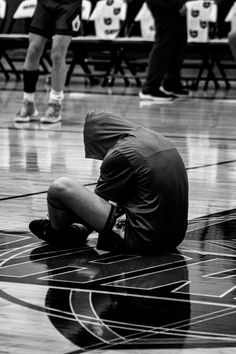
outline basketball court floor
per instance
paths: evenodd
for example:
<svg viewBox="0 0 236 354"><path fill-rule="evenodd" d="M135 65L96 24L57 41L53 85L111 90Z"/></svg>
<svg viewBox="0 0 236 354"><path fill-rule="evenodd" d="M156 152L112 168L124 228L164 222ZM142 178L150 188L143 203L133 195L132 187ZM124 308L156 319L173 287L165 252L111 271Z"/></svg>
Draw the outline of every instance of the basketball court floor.
<svg viewBox="0 0 236 354"><path fill-rule="evenodd" d="M236 127L236 86L227 92L223 89L193 92L188 99L179 99L167 104L159 104L139 101L137 87L104 88L75 85L66 90L63 122L55 125L42 125L37 121L27 124L14 124L13 118L19 108L22 96L22 83L8 82L2 80L0 86L0 293L0 353L29 354L53 353L58 354L97 353L108 354L212 353L235 353L236 349ZM82 134L84 119L87 111L105 109L113 111L134 122L164 134L174 143L182 155L188 173L190 190L189 223L186 238L175 252L146 256L131 254L114 255L96 250L96 234L91 235L86 246L78 248L54 247L39 241L29 232L28 225L31 220L46 216L46 192L49 185L56 177L71 176L93 189L99 173L99 161L84 159ZM46 102L46 91L42 82L37 97L39 111L43 113Z"/></svg>

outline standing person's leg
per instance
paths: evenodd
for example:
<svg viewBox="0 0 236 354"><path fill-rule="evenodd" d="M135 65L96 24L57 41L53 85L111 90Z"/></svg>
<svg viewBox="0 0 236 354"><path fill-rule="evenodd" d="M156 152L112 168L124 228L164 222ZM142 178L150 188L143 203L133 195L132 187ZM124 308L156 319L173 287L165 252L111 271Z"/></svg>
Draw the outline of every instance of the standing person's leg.
<svg viewBox="0 0 236 354"><path fill-rule="evenodd" d="M66 56L72 37L79 31L81 22L80 18L81 10L81 4L82 0L72 0L70 1L58 1L52 4L51 10L55 20L54 35L52 39L52 50L51 54L52 60L52 74L51 91L49 97L48 107L45 114L41 119L41 123L54 123L58 122L62 119L61 112L61 104L64 96L63 92L64 88L67 70L66 63Z"/></svg>
<svg viewBox="0 0 236 354"><path fill-rule="evenodd" d="M61 112L61 107L62 101L64 97L64 91L63 93L64 88L67 70L66 60L66 56L72 37L68 35L55 35L53 38L51 55L52 59L52 72L51 85L52 87L49 96L48 108L44 116L40 120L44 123L54 123L58 122L62 119Z"/></svg>
<svg viewBox="0 0 236 354"><path fill-rule="evenodd" d="M34 117L38 115L37 110L35 106L35 101L36 83L37 85L39 70L38 72L40 59L44 50L47 39L37 34L29 33L29 44L23 68L23 80L24 86L23 101L22 106L15 119L16 122L28 122Z"/></svg>
<svg viewBox="0 0 236 354"><path fill-rule="evenodd" d="M148 63L146 79L143 85L142 92L144 96L149 94L158 98L158 96L163 96L164 99L170 99L173 97L170 95L166 95L161 91L159 89L162 83L164 77L168 68L170 60L174 45L174 35L173 22L175 21L175 17L172 12L168 9L163 8L152 4L148 4L153 15L155 22L156 31L155 38L152 50L150 54Z"/></svg>
<svg viewBox="0 0 236 354"><path fill-rule="evenodd" d="M176 13L176 19L173 23L173 42L175 43L172 54L170 58L169 64L163 85L164 91L169 94L173 94L178 97L188 96L188 91L183 89L181 82L181 71L183 64L187 43L187 31L186 16L180 16L180 14Z"/></svg>

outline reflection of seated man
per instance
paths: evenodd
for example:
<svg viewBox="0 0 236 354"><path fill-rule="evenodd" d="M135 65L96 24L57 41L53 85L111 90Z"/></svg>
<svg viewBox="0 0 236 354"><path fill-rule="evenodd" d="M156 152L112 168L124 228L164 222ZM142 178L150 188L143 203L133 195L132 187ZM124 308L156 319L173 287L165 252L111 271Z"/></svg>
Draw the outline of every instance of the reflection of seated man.
<svg viewBox="0 0 236 354"><path fill-rule="evenodd" d="M58 265L68 267L72 266L84 269L74 273L74 277L68 276L67 281L60 283L55 288L55 281L52 281L52 288L48 289L45 301L47 314L51 322L60 333L75 344L83 348L98 344L108 345L129 343L130 336L132 333L132 348L152 348L160 347L168 341L174 340L175 346L179 348L183 346L189 328L190 314L189 285L185 286L185 294L174 293L174 300L173 293L180 285L188 282L188 270L184 256L177 251L170 254L166 253L159 257L149 255L116 262L115 257L112 263L93 262L97 257L94 250L89 250L73 255L62 255ZM54 258L51 260L52 269L49 260L48 269L53 271L57 265ZM104 285L104 278L107 283L112 275L114 280L107 289ZM182 331L180 335L171 331L181 324ZM167 264L173 264L172 268L167 271L163 265L163 257ZM162 265L162 272L159 268L157 274L153 273L153 267ZM86 290L80 291L80 280L82 288L85 280L90 282L85 284ZM74 287L76 283L76 289L70 288L70 279ZM101 284L102 284L101 293L99 291ZM114 281L115 274L117 282ZM94 286L96 291L92 292ZM55 316L55 311L59 316ZM64 313L60 316L60 311Z"/></svg>
<svg viewBox="0 0 236 354"><path fill-rule="evenodd" d="M171 142L160 134L127 121L110 112L104 111L100 112L93 112L87 115L84 129L85 157L103 160L100 171L100 176L94 193L75 181L68 178L61 178L57 180L48 188L48 208L49 220L35 220L30 223L30 230L38 237L49 242L59 242L60 238L69 241L70 235L74 233L76 239L80 239L80 229L82 233L81 237L85 239L92 230L98 231L99 235L97 248L104 250L123 250L141 252L158 252L164 249L172 249L178 246L185 236L187 225L188 201L188 185L187 176L184 164L178 152ZM84 226L75 225L72 223L79 223Z"/></svg>

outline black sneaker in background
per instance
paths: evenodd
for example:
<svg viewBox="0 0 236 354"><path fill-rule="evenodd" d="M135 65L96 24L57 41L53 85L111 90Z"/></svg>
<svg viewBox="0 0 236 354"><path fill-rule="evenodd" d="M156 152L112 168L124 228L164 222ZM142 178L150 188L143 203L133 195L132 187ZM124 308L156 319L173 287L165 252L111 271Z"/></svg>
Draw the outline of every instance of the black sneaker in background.
<svg viewBox="0 0 236 354"><path fill-rule="evenodd" d="M181 83L173 84L164 83L163 86L161 86L160 90L164 93L170 95L172 95L176 97L187 97L189 96L189 92L186 88L185 89Z"/></svg>
<svg viewBox="0 0 236 354"><path fill-rule="evenodd" d="M139 94L139 98L145 100L151 100L162 103L173 100L173 96L172 94L168 94L164 92L159 89L154 93L145 92L141 91Z"/></svg>

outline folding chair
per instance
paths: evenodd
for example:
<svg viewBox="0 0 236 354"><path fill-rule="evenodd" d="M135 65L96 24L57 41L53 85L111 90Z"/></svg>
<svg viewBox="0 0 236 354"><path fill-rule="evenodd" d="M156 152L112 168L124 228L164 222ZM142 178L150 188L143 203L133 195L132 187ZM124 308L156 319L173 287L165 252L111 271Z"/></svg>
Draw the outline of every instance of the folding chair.
<svg viewBox="0 0 236 354"><path fill-rule="evenodd" d="M120 35L124 26L127 14L127 3L122 0L99 0L90 18L91 21L94 21L95 29L96 36L102 41L112 41L107 43L107 48L110 54L110 57L107 68L102 85L103 86L107 85L112 86L118 73L120 73L127 87L129 85L129 81L126 75L122 66L122 61L126 58L122 58L122 50L120 46L119 41L115 41Z"/></svg>
<svg viewBox="0 0 236 354"><path fill-rule="evenodd" d="M12 30L16 21L19 20L24 20L24 29L21 30L21 34L20 32L19 35L27 34L28 32L28 28L32 18L37 4L37 0L23 0L19 5L14 14L10 25L8 29L8 32L9 34L13 32Z"/></svg>
<svg viewBox="0 0 236 354"><path fill-rule="evenodd" d="M85 43L84 39L86 38L87 30L89 26L89 19L92 9L92 4L90 0L82 0L81 23L81 27L80 32L78 36L73 38L70 47L71 52L72 50L72 60L69 66L66 79L66 86L68 86L70 82L71 78L71 77L76 66L76 65L80 65L85 74L89 79L91 84L95 84L95 81L92 74L90 69L86 62L86 56Z"/></svg>
<svg viewBox="0 0 236 354"><path fill-rule="evenodd" d="M187 7L187 24L188 42L192 48L196 46L202 57L200 68L195 83L194 88L197 89L199 85L199 83L203 76L203 73L206 69L207 73L204 86L205 91L208 87L209 83L212 79L216 90L219 86L218 80L215 74L214 69L216 67L221 75L225 83L227 89L230 85L225 72L217 55L217 48L223 44L223 41L216 38L211 38L212 36L210 32L210 24L214 24L216 27L217 17L217 7L216 3L212 0L207 1L205 0L196 0L194 1L190 1L186 3Z"/></svg>
<svg viewBox="0 0 236 354"><path fill-rule="evenodd" d="M16 77L17 80L20 80L20 73L16 69L13 62L15 61L19 61L19 59L8 56L8 51L19 49L28 49L28 34L29 26L31 21L37 4L37 0L23 0L19 5L14 13L7 29L7 33L2 34L0 38L1 42L3 43L2 48L4 47L4 51L0 53L4 56ZM51 64L51 60L45 49L45 51L40 61L40 63L44 73L47 74L50 72ZM20 29L17 28L18 20L21 24Z"/></svg>
<svg viewBox="0 0 236 354"><path fill-rule="evenodd" d="M143 40L148 40L152 41L154 40L155 32L155 26L154 19L146 3L144 3L140 10L135 19L135 21L140 23L140 27L141 37Z"/></svg>
<svg viewBox="0 0 236 354"><path fill-rule="evenodd" d="M91 14L88 19L82 35L79 36L72 39L71 47L74 53L72 62L67 77L67 85L76 64L80 64L85 74L89 79L91 84L97 83L97 78L98 76L91 72L88 63L97 67L102 65L108 66L106 71L103 75L104 79L103 82L103 86L105 86L110 77L111 72L114 66L116 66L117 52L112 44L114 39L119 33L123 19L125 18L127 4L122 0L98 0L91 12ZM126 79L124 74L122 71L122 67L117 70L120 71L125 81Z"/></svg>
<svg viewBox="0 0 236 354"><path fill-rule="evenodd" d="M5 60L10 66L13 71L16 71L14 66L13 66L6 53L3 47L3 45L1 45L0 54L0 69L3 73L7 81L9 79L9 75L2 61L2 59L6 59ZM2 32L5 22L6 17L6 13L7 5L6 0L0 0L0 42L1 40Z"/></svg>
<svg viewBox="0 0 236 354"><path fill-rule="evenodd" d="M114 42L119 46L119 55L120 61L125 63L129 71L136 82L136 84L139 88L141 85L141 81L137 74L136 68L141 65L142 67L146 67L147 60L148 54L151 49L153 40L155 33L154 20L152 15L147 5L143 0L140 0L136 2L132 2L128 5L127 14L124 33L126 33L125 37L120 36L115 38ZM143 61L144 58L145 64Z"/></svg>

